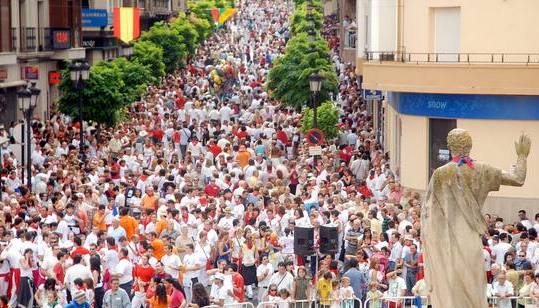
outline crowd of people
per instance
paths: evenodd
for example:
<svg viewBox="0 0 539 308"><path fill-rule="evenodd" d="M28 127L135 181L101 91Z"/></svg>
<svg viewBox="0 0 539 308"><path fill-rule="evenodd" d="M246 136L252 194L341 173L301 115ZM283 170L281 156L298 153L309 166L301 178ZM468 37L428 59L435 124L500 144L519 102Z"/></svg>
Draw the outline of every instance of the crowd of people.
<svg viewBox="0 0 539 308"><path fill-rule="evenodd" d="M283 53L288 37L287 25L292 6L286 1L248 0L238 3L239 10L235 18L209 38L186 68L164 78L159 85L150 86L146 96L130 108L129 120L112 129L85 129L82 157L79 153L79 124L58 113L45 121L33 120L32 183L26 183L15 155L5 147L2 152L2 206L0 230L0 308L7 307L151 307L192 307L219 306L250 301L256 303L272 302L284 308L292 301L317 299L322 306L357 307L359 301L370 300L370 307L401 307L400 301L381 298L427 295L423 277L420 226L421 195L401 188L398 172L391 171L389 157L378 142L352 65L340 62L337 51L339 45L332 18L327 18L323 33L330 43L341 87L334 100L341 110L339 138L326 144L318 161L309 156L300 128L301 114L272 99L264 89L264 80L274 58ZM533 221L520 211L520 221L512 225L495 216L485 216L491 230L484 238L486 275L491 296L497 297L495 305L511 307L510 295L530 296L514 302L522 307L539 302L539 214ZM313 227L315 248L320 246L319 226L332 226L338 230L338 248L336 254L295 255L294 250L295 227ZM226 84L216 84L208 72L217 65L230 66L232 74Z"/></svg>

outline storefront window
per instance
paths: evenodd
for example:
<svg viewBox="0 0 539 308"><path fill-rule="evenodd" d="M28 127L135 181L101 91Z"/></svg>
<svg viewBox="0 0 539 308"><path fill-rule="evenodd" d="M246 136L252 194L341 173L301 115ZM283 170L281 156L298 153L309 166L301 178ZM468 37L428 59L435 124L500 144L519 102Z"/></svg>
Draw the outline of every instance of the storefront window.
<svg viewBox="0 0 539 308"><path fill-rule="evenodd" d="M430 118L429 123L429 179L435 169L444 165L449 162L451 158L447 145L447 135L451 129L456 128L456 120L452 119L442 119Z"/></svg>

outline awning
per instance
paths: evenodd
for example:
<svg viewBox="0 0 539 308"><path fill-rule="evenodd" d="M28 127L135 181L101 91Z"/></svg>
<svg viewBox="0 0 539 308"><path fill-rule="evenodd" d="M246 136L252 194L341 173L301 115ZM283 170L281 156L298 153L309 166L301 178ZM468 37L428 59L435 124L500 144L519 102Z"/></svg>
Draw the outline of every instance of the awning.
<svg viewBox="0 0 539 308"><path fill-rule="evenodd" d="M0 82L0 88L7 88L23 86L27 85L27 82L23 80L18 80L16 81L4 82Z"/></svg>

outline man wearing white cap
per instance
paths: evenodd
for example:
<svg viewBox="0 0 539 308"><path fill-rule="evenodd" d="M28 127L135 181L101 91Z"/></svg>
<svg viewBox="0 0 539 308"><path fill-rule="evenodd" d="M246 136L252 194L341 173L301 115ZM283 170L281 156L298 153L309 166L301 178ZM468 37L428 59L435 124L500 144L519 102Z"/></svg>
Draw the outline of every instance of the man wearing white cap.
<svg viewBox="0 0 539 308"><path fill-rule="evenodd" d="M226 304L234 304L234 296L233 291L230 284L224 285L225 275L221 273L214 274L214 284L218 287L211 290L213 291L210 296L211 303L217 305L222 306Z"/></svg>

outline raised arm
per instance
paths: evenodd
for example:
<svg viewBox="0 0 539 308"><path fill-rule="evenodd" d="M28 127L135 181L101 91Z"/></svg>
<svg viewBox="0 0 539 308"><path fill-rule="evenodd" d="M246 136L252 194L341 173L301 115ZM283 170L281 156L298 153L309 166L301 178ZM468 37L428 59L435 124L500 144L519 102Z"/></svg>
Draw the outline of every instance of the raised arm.
<svg viewBox="0 0 539 308"><path fill-rule="evenodd" d="M526 135L522 134L517 142L515 142L515 148L517 155L517 160L516 167L509 171L502 171L502 180L500 184L510 186L523 186L526 176L527 162L527 158L529 154L531 142L530 138Z"/></svg>

